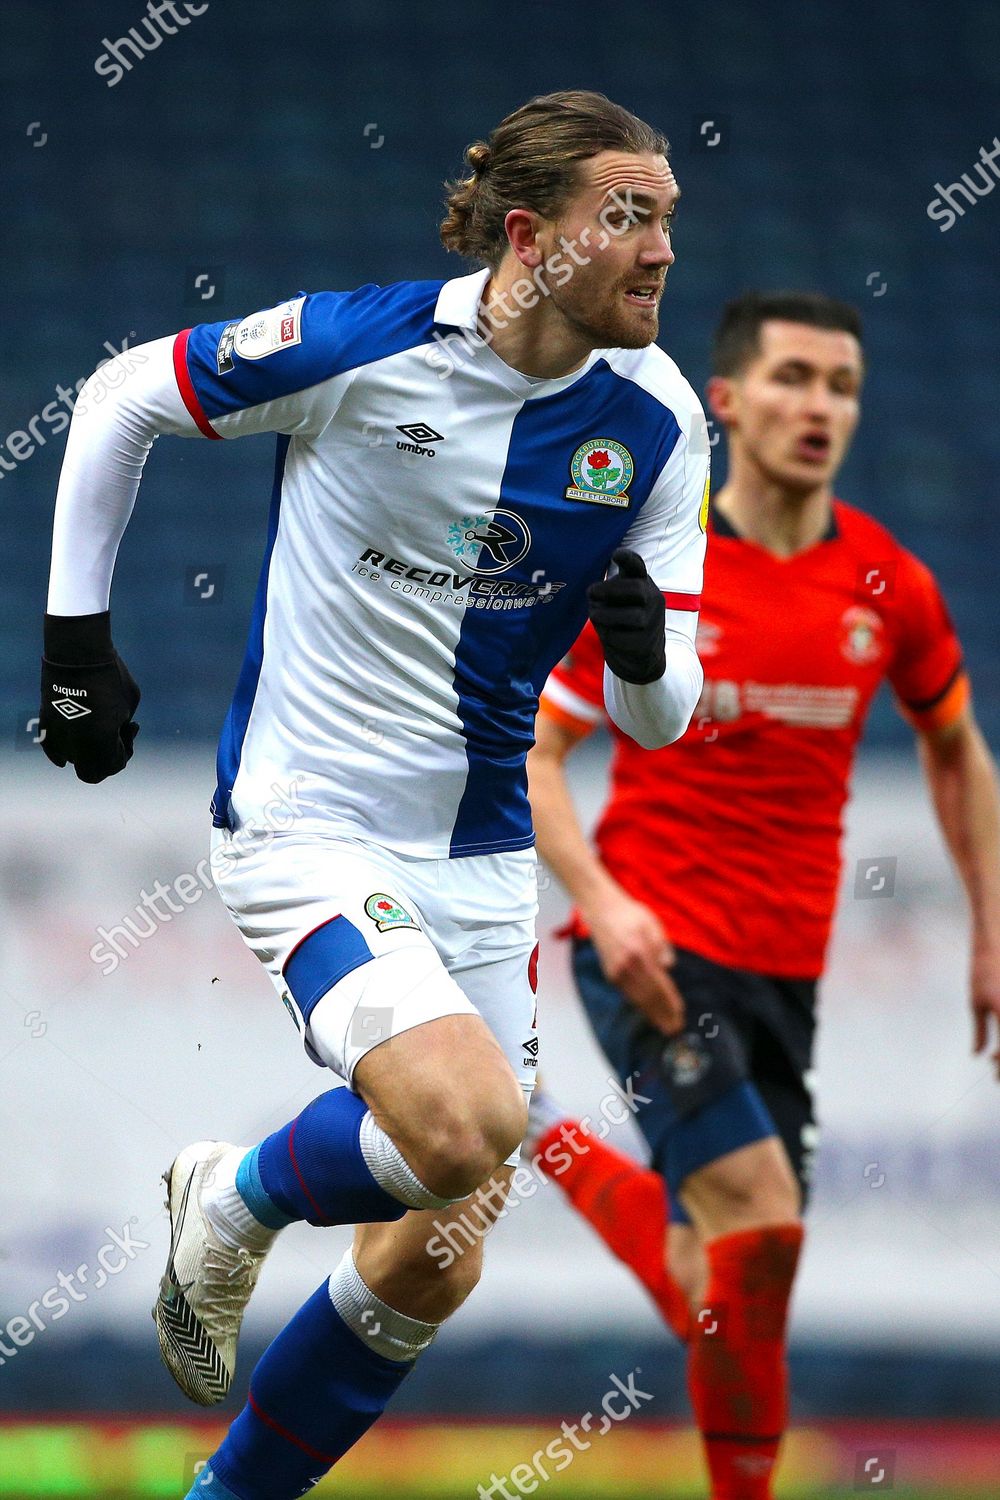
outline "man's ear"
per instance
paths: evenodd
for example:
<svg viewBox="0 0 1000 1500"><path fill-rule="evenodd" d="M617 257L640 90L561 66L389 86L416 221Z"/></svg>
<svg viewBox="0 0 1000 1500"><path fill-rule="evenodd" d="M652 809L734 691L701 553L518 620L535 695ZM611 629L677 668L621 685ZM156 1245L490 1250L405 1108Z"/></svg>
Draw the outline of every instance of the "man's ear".
<svg viewBox="0 0 1000 1500"><path fill-rule="evenodd" d="M729 377L711 376L706 385L706 398L711 414L721 426L728 427L734 421L736 404L735 395L735 382Z"/></svg>
<svg viewBox="0 0 1000 1500"><path fill-rule="evenodd" d="M543 262L543 252L537 240L538 218L530 209L512 209L506 214L504 223L510 246L520 263L532 270Z"/></svg>

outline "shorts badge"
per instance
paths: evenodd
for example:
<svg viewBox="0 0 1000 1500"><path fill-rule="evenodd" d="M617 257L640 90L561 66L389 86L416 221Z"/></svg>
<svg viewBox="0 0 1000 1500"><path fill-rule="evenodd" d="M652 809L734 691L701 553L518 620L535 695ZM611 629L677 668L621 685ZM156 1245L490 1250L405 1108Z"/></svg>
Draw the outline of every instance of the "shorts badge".
<svg viewBox="0 0 1000 1500"><path fill-rule="evenodd" d="M373 893L365 902L365 912L376 924L379 930L383 932L396 928L407 928L419 930L418 924L402 905L384 893Z"/></svg>
<svg viewBox="0 0 1000 1500"><path fill-rule="evenodd" d="M710 1059L701 1038L696 1034L689 1033L677 1037L666 1046L663 1053L663 1064L670 1074L675 1087L691 1087L701 1079L709 1067Z"/></svg>

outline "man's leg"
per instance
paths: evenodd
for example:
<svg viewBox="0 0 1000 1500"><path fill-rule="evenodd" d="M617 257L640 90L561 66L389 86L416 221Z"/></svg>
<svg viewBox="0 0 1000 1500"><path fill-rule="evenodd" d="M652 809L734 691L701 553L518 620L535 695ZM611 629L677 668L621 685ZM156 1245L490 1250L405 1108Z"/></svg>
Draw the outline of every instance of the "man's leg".
<svg viewBox="0 0 1000 1500"><path fill-rule="evenodd" d="M407 1031L365 1054L355 1069L354 1083L389 1142L399 1135L412 1168L452 1198L475 1189L469 1174L478 1170L477 1181L502 1179L500 1190L459 1202L447 1210L410 1213L389 1223L369 1223L358 1230L354 1250L269 1347L251 1378L248 1403L208 1465L211 1477L191 1495L243 1500L301 1495L349 1449L376 1419L442 1321L467 1297L480 1272L482 1235L498 1213L509 1173L502 1164L523 1135L526 1111L522 1092L489 1029L477 1015L451 1015ZM310 1168L309 1196L328 1205L336 1186L322 1159ZM450 1226L461 1224L461 1254L440 1237Z"/></svg>
<svg viewBox="0 0 1000 1500"><path fill-rule="evenodd" d="M689 1361L691 1391L712 1475L714 1500L766 1500L787 1405L783 1331L802 1235L800 1182L805 1180L804 1127L812 1121L811 1102L804 1082L812 1040L812 986L797 983L780 985L678 949L674 977L687 1005L685 1033L669 1041L640 1019L603 974L592 944L576 943L573 964L578 987L598 1039L621 1080L631 1078L645 1101L636 1114L657 1170L653 1175L601 1145L596 1159L618 1172L617 1195L646 1197L652 1230L641 1251L642 1274L655 1282L654 1242L668 1258L668 1285L693 1299ZM597 1184L588 1215L610 1242ZM589 1177L593 1156L583 1156L573 1171ZM621 1247L621 1229L615 1224L613 1249Z"/></svg>
<svg viewBox="0 0 1000 1500"><path fill-rule="evenodd" d="M689 1337L692 1302L697 1286L687 1262L698 1249L697 1235L687 1225L670 1226L671 1237L679 1230L682 1238L672 1238L673 1258L668 1253L668 1194L661 1174L608 1145L560 1110L541 1087L532 1099L526 1151L546 1176L556 1183L576 1210L587 1220L615 1256L631 1269L653 1300L664 1320L682 1342ZM679 1261L682 1275L678 1276L673 1261Z"/></svg>
<svg viewBox="0 0 1000 1500"><path fill-rule="evenodd" d="M248 1403L207 1465L206 1477L190 1491L190 1500L257 1500L258 1496L296 1497L306 1493L371 1426L443 1323L464 1301L481 1276L484 1237L502 1207L513 1169L503 1166L471 1198L438 1213L411 1212L396 1223L359 1226L352 1250L263 1355L251 1377Z"/></svg>
<svg viewBox="0 0 1000 1500"><path fill-rule="evenodd" d="M785 1346L787 1314L803 1236L798 1186L782 1142L775 1136L748 1145L704 1165L685 1178L679 1193L701 1241L708 1266L708 1280L694 1313L689 1349L688 1380L695 1416L704 1440L714 1500L768 1500L780 1441L787 1422L788 1388Z"/></svg>

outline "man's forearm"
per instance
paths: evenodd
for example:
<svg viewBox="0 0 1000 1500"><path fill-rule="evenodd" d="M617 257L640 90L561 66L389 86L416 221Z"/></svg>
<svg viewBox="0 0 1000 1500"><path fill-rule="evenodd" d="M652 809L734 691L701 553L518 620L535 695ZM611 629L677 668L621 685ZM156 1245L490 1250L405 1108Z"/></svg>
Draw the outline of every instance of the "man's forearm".
<svg viewBox="0 0 1000 1500"><path fill-rule="evenodd" d="M933 746L924 738L920 743L920 754L941 828L967 894L971 913L973 944L977 951L1000 951L1000 796L995 765L979 728L972 722L960 730L952 740Z"/></svg>
<svg viewBox="0 0 1000 1500"><path fill-rule="evenodd" d="M579 822L561 762L557 758L532 751L528 757L529 790L539 856L554 873L583 911L592 910L605 898L620 892L620 888L590 847Z"/></svg>
<svg viewBox="0 0 1000 1500"><path fill-rule="evenodd" d="M604 691L606 711L616 726L645 749L661 748L681 737L686 730L703 688L703 671L692 640L668 628L666 632L666 667L662 677L656 681L640 685L624 682L605 669Z"/></svg>
<svg viewBox="0 0 1000 1500"><path fill-rule="evenodd" d="M59 616L79 616L107 611L116 554L135 501L144 462L156 436L162 431L184 431L194 427L183 406L173 374L171 338L140 346L111 361L84 385L73 416L57 492L47 612Z"/></svg>

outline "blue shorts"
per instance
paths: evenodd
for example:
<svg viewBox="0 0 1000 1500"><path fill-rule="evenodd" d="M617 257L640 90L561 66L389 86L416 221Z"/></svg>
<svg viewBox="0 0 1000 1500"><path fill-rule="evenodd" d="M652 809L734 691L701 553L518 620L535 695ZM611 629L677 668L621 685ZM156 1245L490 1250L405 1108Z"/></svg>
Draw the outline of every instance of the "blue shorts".
<svg viewBox="0 0 1000 1500"><path fill-rule="evenodd" d="M598 1042L622 1083L631 1078L634 1091L650 1101L639 1106L636 1118L649 1146L653 1165L663 1176L669 1189L671 1222L690 1222L677 1193L690 1173L745 1145L774 1135L782 1140L806 1201L817 1132L813 1106L811 1067L815 1027L816 981L770 977L718 964L690 951L678 948L671 974L685 1002L686 1026L678 1036L667 1039L605 978L593 943L578 939L573 942L573 968L579 993Z"/></svg>

